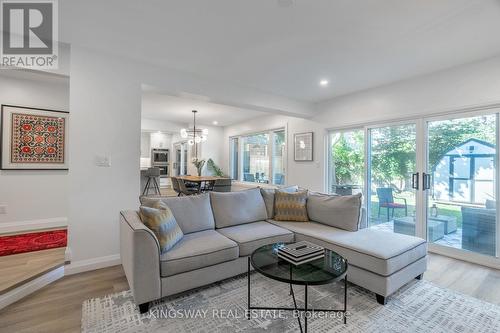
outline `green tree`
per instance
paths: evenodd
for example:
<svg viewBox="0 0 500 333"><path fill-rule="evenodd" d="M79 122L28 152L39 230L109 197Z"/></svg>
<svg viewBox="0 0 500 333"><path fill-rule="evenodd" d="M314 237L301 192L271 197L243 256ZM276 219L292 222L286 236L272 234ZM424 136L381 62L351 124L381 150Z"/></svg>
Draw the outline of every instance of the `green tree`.
<svg viewBox="0 0 500 333"><path fill-rule="evenodd" d="M444 154L470 139L477 139L487 142L491 144L495 144L496 138L495 127L496 129L496 120L494 115L485 115L476 117L442 121L432 122L429 127L429 169L433 170Z"/></svg>
<svg viewBox="0 0 500 333"><path fill-rule="evenodd" d="M398 191L403 191L408 185L408 181L415 169L416 134L414 125L402 125L398 126L383 127L372 130L371 155L371 175L374 182L384 186L389 186L394 188Z"/></svg>
<svg viewBox="0 0 500 333"><path fill-rule="evenodd" d="M377 186L389 186L394 188L398 191L402 191L408 188L411 175L415 171L416 159L416 131L414 125L401 125L376 128L371 131L371 177ZM429 163L429 169L433 170L444 154L470 139L476 139L495 144L496 140L496 115L486 115L452 120L436 121L429 123L428 135ZM340 134L336 136L332 146L332 154L336 184L361 184L364 176L364 132L360 130Z"/></svg>
<svg viewBox="0 0 500 333"><path fill-rule="evenodd" d="M347 134L343 133L339 135L336 142L332 146L332 154L335 170L335 178L336 184L362 184L364 176L364 144L363 131L350 132L350 136L346 137Z"/></svg>

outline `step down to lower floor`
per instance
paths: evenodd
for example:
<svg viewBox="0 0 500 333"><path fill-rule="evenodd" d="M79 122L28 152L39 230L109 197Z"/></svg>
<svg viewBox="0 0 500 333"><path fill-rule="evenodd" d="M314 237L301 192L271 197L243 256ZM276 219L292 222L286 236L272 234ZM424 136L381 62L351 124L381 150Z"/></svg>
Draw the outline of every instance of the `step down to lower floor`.
<svg viewBox="0 0 500 333"><path fill-rule="evenodd" d="M57 248L11 255L3 256L0 257L0 296L33 280L43 275L60 267L64 266L65 260L65 247Z"/></svg>

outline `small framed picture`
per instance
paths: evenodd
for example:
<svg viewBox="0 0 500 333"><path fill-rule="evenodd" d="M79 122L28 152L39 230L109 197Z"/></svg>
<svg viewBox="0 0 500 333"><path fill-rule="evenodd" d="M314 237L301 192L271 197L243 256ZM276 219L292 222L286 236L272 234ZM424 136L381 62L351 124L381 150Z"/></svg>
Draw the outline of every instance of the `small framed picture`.
<svg viewBox="0 0 500 333"><path fill-rule="evenodd" d="M68 128L69 112L8 105L1 105L1 112L0 144L1 150L1 170L68 170Z"/></svg>
<svg viewBox="0 0 500 333"><path fill-rule="evenodd" d="M308 132L306 133L298 133L294 134L294 161L313 161L313 132Z"/></svg>

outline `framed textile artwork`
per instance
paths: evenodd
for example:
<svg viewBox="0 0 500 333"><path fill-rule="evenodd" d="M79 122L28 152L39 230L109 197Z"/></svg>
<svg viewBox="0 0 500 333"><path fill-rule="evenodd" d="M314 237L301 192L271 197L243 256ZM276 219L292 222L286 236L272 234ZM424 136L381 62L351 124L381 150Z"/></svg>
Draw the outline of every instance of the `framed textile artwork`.
<svg viewBox="0 0 500 333"><path fill-rule="evenodd" d="M294 134L294 161L313 161L313 132L308 132L306 133L300 133Z"/></svg>
<svg viewBox="0 0 500 333"><path fill-rule="evenodd" d="M59 111L7 105L1 105L1 133L0 137L1 143L1 170L68 170L68 127L69 113L64 111Z"/></svg>

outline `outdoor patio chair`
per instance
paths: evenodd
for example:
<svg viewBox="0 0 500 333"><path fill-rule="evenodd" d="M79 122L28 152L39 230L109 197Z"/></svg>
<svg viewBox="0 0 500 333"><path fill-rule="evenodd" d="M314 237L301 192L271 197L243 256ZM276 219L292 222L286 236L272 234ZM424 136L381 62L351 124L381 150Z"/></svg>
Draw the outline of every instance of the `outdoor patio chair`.
<svg viewBox="0 0 500 333"><path fill-rule="evenodd" d="M379 202L378 211L378 218L380 218L381 212L381 208L386 208L387 212L387 221L390 221L390 211L392 208L392 217L394 217L394 213L395 209L405 209L405 216L408 216L407 202L405 198L400 198L394 197L392 188L377 188L376 191ZM405 203L396 203L394 199L402 200Z"/></svg>
<svg viewBox="0 0 500 333"><path fill-rule="evenodd" d="M218 179L214 182L213 191L216 192L231 192L232 180L228 178L229 179Z"/></svg>
<svg viewBox="0 0 500 333"><path fill-rule="evenodd" d="M244 181L251 182L255 182L255 176L253 174L249 173L244 173Z"/></svg>
<svg viewBox="0 0 500 333"><path fill-rule="evenodd" d="M276 173L274 177L274 184L279 185L283 185L284 183L284 175L281 173Z"/></svg>
<svg viewBox="0 0 500 333"><path fill-rule="evenodd" d="M492 209L469 207L461 206L462 218L462 247L463 249L491 256L496 256L496 209Z"/></svg>

